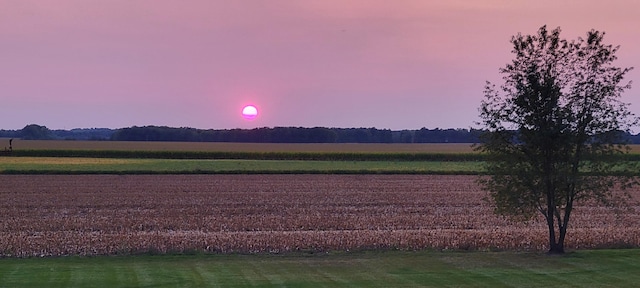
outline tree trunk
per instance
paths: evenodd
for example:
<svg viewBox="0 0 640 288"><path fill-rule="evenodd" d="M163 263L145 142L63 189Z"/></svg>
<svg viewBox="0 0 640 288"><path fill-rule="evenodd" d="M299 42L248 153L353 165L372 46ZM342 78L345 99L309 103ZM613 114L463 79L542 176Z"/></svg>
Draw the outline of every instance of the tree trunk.
<svg viewBox="0 0 640 288"><path fill-rule="evenodd" d="M558 222L558 232L557 230L558 236L556 240L556 232L554 222L554 218L555 219L554 215L548 215L547 222L549 229L549 249L548 254L552 255L565 254L564 247L564 242L566 234L566 223L560 224L562 223ZM551 214L553 213L548 213ZM568 219L563 219L566 220Z"/></svg>
<svg viewBox="0 0 640 288"><path fill-rule="evenodd" d="M553 251L549 251L550 254L564 254L564 243L566 234L571 213L573 204L573 197L569 196L567 198L567 204L565 210L564 216L562 219L558 219L559 231L559 235L558 240L556 244L556 249Z"/></svg>
<svg viewBox="0 0 640 288"><path fill-rule="evenodd" d="M555 217L551 211L550 215L546 215L549 232L549 249L548 254L564 254L564 236L561 230L559 231L560 235L556 240L555 220L554 222Z"/></svg>
<svg viewBox="0 0 640 288"><path fill-rule="evenodd" d="M565 253L564 249L564 245L563 240L558 240L557 242L555 241L550 242L550 248L548 252L548 254L552 255L556 255L563 254Z"/></svg>
<svg viewBox="0 0 640 288"><path fill-rule="evenodd" d="M556 220L555 211L556 213L555 192L555 187L551 175L546 175L545 179L546 185L546 199L547 208L544 215L547 221L549 232L549 254L564 254L564 245L563 241L564 237L562 234L561 224L558 222L560 237L556 237L555 220ZM546 171L553 171L550 167Z"/></svg>

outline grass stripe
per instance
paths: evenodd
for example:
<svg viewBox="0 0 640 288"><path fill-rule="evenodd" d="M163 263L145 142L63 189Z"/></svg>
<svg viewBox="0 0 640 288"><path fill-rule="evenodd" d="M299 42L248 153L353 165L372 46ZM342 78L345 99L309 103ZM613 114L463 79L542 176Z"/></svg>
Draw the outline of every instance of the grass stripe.
<svg viewBox="0 0 640 288"><path fill-rule="evenodd" d="M450 286L463 287L571 287L578 286L601 287L634 287L640 280L637 268L640 263L640 249L630 250L599 250L574 252L564 256L548 256L540 254L508 252L404 252L400 251L343 253L312 255L297 254L281 255L201 255L133 256L83 258L79 257L16 259L0 259L0 287L115 287L182 287L186 286L233 287L259 286L264 287L332 287L341 286L364 287Z"/></svg>
<svg viewBox="0 0 640 288"><path fill-rule="evenodd" d="M452 174L473 174L481 171L482 162L445 162L423 161L312 161L290 160L184 160L172 159L119 159L85 158L29 157L0 157L0 174L7 174L150 174L206 174L223 173L227 174L266 173L316 173L339 174L437 174L441 173Z"/></svg>
<svg viewBox="0 0 640 288"><path fill-rule="evenodd" d="M363 161L321 160L267 160L245 159L150 159L114 158L56 157L0 157L0 174L405 174L476 175L484 173L484 162L478 161ZM638 162L628 162L628 167L633 170L638 168ZM618 172L614 171L610 175L614 175Z"/></svg>

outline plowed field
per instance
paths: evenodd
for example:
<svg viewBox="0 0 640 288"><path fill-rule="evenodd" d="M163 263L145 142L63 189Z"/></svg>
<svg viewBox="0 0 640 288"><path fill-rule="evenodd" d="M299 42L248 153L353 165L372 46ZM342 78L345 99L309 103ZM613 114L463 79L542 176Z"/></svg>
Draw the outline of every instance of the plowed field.
<svg viewBox="0 0 640 288"><path fill-rule="evenodd" d="M64 175L0 175L0 256L11 257L189 252L239 253L374 249L480 249L546 250L547 233L541 219L528 223L513 223L492 214L492 208L482 199L487 195L475 184L476 176L386 175ZM569 249L628 246L640 247L640 207L632 205L626 209L616 211L611 208L580 202L574 212L567 242ZM640 200L640 188L631 193Z"/></svg>

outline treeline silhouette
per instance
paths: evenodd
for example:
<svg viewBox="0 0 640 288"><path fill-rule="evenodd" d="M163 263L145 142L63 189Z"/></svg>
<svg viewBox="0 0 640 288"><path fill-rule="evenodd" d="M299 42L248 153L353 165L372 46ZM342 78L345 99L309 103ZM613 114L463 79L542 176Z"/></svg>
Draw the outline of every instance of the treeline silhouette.
<svg viewBox="0 0 640 288"><path fill-rule="evenodd" d="M74 129L68 130L51 130L45 126L34 124L30 124L19 130L0 130L0 138L19 138L25 140L109 140L116 130L107 128Z"/></svg>
<svg viewBox="0 0 640 288"><path fill-rule="evenodd" d="M173 141L196 142L242 142L265 143L448 143L477 143L477 131L468 129L433 129L405 130L393 131L389 129L365 128L335 128L315 127L311 128L297 127L266 127L251 129L199 129L184 127L178 128L162 126L138 126L116 129L101 128L60 130L50 130L45 126L30 124L19 130L0 130L0 137L7 138L20 138L26 140L82 140L125 141Z"/></svg>
<svg viewBox="0 0 640 288"><path fill-rule="evenodd" d="M476 143L477 137L473 130L461 129L429 129L393 131L388 129L364 128L332 128L316 127L312 128L292 127L284 127L245 129L215 130L205 130L190 128L178 128L151 126L144 127L133 127L119 129L111 136L111 140L124 141L178 141L201 142L242 142L265 143L443 143L447 142L464 143Z"/></svg>
<svg viewBox="0 0 640 288"><path fill-rule="evenodd" d="M162 126L136 126L118 129L100 128L64 130L50 130L45 126L30 124L19 130L0 130L0 137L7 138L20 138L26 140L92 140L115 141L171 141L194 142L241 142L264 143L477 143L480 131L472 129L431 129L423 128L416 130L401 130L393 131L388 129L366 128L334 128L316 127L312 128L294 127L282 127L246 129L200 129L184 127L178 128ZM628 133L627 138L631 144L640 144L640 134L632 135Z"/></svg>

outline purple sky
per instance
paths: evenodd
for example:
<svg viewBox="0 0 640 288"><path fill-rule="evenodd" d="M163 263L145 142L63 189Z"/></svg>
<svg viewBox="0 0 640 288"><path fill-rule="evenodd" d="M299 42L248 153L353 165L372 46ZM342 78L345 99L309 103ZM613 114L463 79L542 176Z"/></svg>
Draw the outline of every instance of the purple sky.
<svg viewBox="0 0 640 288"><path fill-rule="evenodd" d="M54 129L105 127L112 128L148 125L223 129L284 126L373 127L397 130L426 128L469 128L477 118L484 82L501 80L497 70L511 60L509 38L517 33L534 34L541 25L561 26L564 38L575 39L593 28L606 32L605 42L620 46L618 66L640 66L640 0L539 0L535 1L491 0L447 1L411 0L388 1L384 0L201 0L50 0L0 0L0 129L19 129L32 122ZM640 115L640 89L637 85L624 95L625 101L633 104L632 111ZM252 121L244 120L240 113L245 104L256 104L260 114ZM626 79L640 81L640 73L635 69Z"/></svg>

